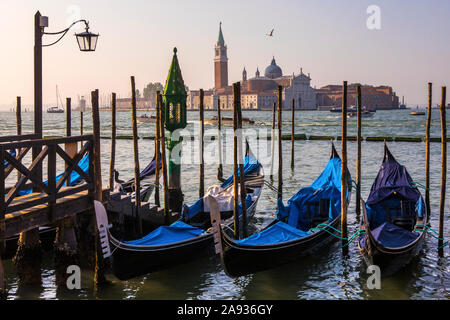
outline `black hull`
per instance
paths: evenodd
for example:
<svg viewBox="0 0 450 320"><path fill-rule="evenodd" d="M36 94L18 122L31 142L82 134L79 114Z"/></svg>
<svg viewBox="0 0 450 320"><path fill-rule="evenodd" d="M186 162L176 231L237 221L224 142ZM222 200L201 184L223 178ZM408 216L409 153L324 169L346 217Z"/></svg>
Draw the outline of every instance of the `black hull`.
<svg viewBox="0 0 450 320"><path fill-rule="evenodd" d="M110 246L113 253L110 259L113 273L119 280L125 280L142 275L167 269L206 256L211 256L215 254L213 233L208 233L193 239L173 244L157 246L131 246L122 243L110 235ZM253 204L249 209L247 222L251 220L255 213L258 200ZM227 228L233 228L233 222L227 222Z"/></svg>
<svg viewBox="0 0 450 320"><path fill-rule="evenodd" d="M425 235L423 232L419 238L419 239L409 246L400 250L395 250L383 247L382 247L374 241L371 241L370 246L373 249L368 249L367 244L363 249L358 241L358 246L359 250L362 255L367 266L374 265L380 267L381 275L383 277L388 277L398 272L410 263L420 252L423 246Z"/></svg>
<svg viewBox="0 0 450 320"><path fill-rule="evenodd" d="M293 241L275 245L257 246L243 246L239 245L228 236L221 231L222 240L224 249L221 256L223 268L229 277L236 277L251 274L280 266L300 259L307 256L311 255L319 250L336 241L337 239L324 231L317 232L310 236ZM340 216L330 224L335 228L339 226Z"/></svg>
<svg viewBox="0 0 450 320"><path fill-rule="evenodd" d="M167 269L177 265L197 259L206 256L210 256L214 254L214 244L212 234L202 238L194 242L193 241L181 246L159 250L149 251L131 251L120 248L116 248L111 260L112 270L115 276L121 280L127 280L142 275Z"/></svg>

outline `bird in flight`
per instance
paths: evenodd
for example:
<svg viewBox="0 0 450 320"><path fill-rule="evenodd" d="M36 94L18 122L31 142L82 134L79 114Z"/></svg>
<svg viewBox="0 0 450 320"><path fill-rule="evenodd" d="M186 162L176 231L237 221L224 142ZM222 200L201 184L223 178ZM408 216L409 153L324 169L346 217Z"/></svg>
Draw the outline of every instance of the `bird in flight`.
<svg viewBox="0 0 450 320"><path fill-rule="evenodd" d="M268 36L272 37L273 35L274 29L272 29L269 34L265 34Z"/></svg>

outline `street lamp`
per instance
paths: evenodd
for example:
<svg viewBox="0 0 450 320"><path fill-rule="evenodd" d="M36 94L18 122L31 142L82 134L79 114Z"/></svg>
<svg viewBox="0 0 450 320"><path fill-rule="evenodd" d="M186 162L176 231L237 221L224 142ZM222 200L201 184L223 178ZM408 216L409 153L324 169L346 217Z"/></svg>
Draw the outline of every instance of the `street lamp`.
<svg viewBox="0 0 450 320"><path fill-rule="evenodd" d="M95 51L98 37L100 35L89 32L89 23L85 20L79 20L74 22L67 28L58 32L44 32L44 28L48 27L48 17L42 16L38 10L35 15L34 27L35 34L34 57L34 112L35 134L37 134L39 138L42 138L42 47L49 47L59 42L76 23L84 22L86 31L78 34L75 34L80 50L84 52L89 51ZM57 40L52 43L43 45L42 40L43 34L48 35L61 35ZM37 165L40 167L36 169L36 177L42 182L42 165ZM39 147L33 147L33 160L37 157L40 151Z"/></svg>

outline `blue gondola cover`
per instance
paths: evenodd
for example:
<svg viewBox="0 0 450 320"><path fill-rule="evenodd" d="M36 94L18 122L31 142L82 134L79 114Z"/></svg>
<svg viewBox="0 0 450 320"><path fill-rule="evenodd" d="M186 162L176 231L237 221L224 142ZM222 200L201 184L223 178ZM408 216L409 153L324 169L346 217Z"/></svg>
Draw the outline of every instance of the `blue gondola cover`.
<svg viewBox="0 0 450 320"><path fill-rule="evenodd" d="M290 241L298 239L309 235L310 233L294 228L283 222L279 221L270 227L252 235L252 236L246 238L236 242L242 245L267 245Z"/></svg>
<svg viewBox="0 0 450 320"><path fill-rule="evenodd" d="M140 239L129 241L125 241L123 242L130 245L143 246L155 246L178 242L194 238L204 232L204 230L199 228L194 227L183 222L179 220L175 222L169 226L161 226L154 230L144 237Z"/></svg>
<svg viewBox="0 0 450 320"><path fill-rule="evenodd" d="M341 161L339 157L335 157L330 159L326 167L318 178L312 183L310 187L306 187L299 190L288 202L285 207L281 199L278 200L278 209L277 216L278 220L288 219L288 224L292 227L308 231L311 226L311 217L318 212L318 208L311 205L318 203L320 199L330 199L329 219L333 219L340 214L341 180ZM350 194L347 189L347 199Z"/></svg>
<svg viewBox="0 0 450 320"><path fill-rule="evenodd" d="M418 238L420 234L416 232L411 232L392 224L388 222L385 222L378 227L372 230L372 234L378 243L385 247L392 248L397 248L405 246L413 242ZM365 247L366 237L361 237L360 241L361 247Z"/></svg>
<svg viewBox="0 0 450 320"><path fill-rule="evenodd" d="M250 153L251 154L246 155L244 159L244 175L247 175L252 173L256 171L261 165L258 160L254 157L254 155ZM226 188L227 187L233 183L233 175L232 175L226 179L221 186L222 188ZM239 170L238 172L238 177L239 175Z"/></svg>

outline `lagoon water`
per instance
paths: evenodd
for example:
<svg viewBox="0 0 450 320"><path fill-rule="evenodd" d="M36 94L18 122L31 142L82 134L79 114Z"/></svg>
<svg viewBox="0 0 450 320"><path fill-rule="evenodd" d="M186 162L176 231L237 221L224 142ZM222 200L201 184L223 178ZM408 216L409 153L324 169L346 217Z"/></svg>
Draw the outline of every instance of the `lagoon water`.
<svg viewBox="0 0 450 320"><path fill-rule="evenodd" d="M338 242L315 256L271 270L235 279L229 278L223 271L218 257L205 258L127 281L119 281L108 271L107 278L112 284L94 293L92 286L92 271L82 270L82 289L72 291L56 289L52 258L50 253L45 254L42 269L42 286L20 288L12 261L4 261L10 299L450 299L450 284L449 247L444 248L444 258L437 256L437 240L428 236L425 245L419 256L399 273L382 280L381 290L368 290L366 282L369 275L355 243L350 244L349 257L344 259ZM283 198L286 202L299 189L312 183L327 163L330 151L330 141L295 141L295 170L290 169L290 141L283 141ZM408 110L377 111L373 118L363 119L363 136L424 136L426 116L411 116ZM340 114L323 111L296 112L295 129L297 134L332 136L340 136ZM415 181L425 185L425 143L389 142L388 146L399 162L405 165ZM362 198L366 199L383 158L383 142L362 142ZM437 230L440 189L440 143L431 143L431 226ZM268 188L264 188L250 230L259 230L268 224L276 214L276 195ZM133 177L133 148L131 140L117 140L116 166L123 179ZM193 203L198 195L198 165L183 163L182 168L182 187L187 203ZM44 136L65 135L65 114L44 114ZM258 121L255 125L245 127L270 132L272 112L268 111L244 111L242 115ZM140 163L142 168L150 161L154 153L154 141L142 138L139 142ZM0 135L11 135L15 133L15 115L11 112L0 112L1 124ZM131 112L118 112L118 136L131 135ZM103 181L106 186L109 164L110 139L101 139ZM212 155L214 162L205 164L205 187L217 183L217 156ZM355 195L354 190L348 216L349 234L353 234L358 226L355 210ZM348 168L355 179L356 142L348 141ZM444 237L450 239L450 196L447 190ZM110 136L110 113L105 111L101 113L102 136ZM33 133L33 113L23 113L23 133ZM432 137L440 137L439 111L433 108ZM140 137L154 136L154 124L143 124L138 127ZM290 111L286 110L283 115L283 134L289 134L291 129ZM258 143L250 140L254 154L267 147L270 152L270 142ZM186 141L183 147L183 155L190 155L199 143ZM79 112L73 112L72 131L75 136L79 131ZM91 132L91 115L87 111L84 115L85 133ZM348 135L356 135L356 121L348 119ZM189 111L188 122L198 120L198 112ZM231 174L232 164L226 164L224 168L225 175ZM204 115L206 120L216 113L208 111ZM265 171L268 177L270 164L264 163ZM194 134L194 124L190 123L187 128ZM336 148L340 152L340 141L335 141ZM205 125L205 130L214 129L214 126ZM222 115L231 116L231 112L225 111Z"/></svg>

